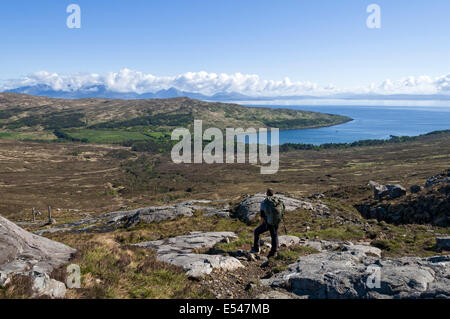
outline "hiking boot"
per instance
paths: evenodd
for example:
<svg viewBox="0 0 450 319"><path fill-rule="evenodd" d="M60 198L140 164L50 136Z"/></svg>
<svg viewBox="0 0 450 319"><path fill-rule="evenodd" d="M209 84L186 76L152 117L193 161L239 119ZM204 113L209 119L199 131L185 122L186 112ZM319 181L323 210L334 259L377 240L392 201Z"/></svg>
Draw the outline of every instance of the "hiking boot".
<svg viewBox="0 0 450 319"><path fill-rule="evenodd" d="M276 252L270 252L267 257L268 258L276 258L278 255L278 253Z"/></svg>
<svg viewBox="0 0 450 319"><path fill-rule="evenodd" d="M260 253L260 249L259 248L255 249L257 248L252 248L250 251L251 254L259 254Z"/></svg>

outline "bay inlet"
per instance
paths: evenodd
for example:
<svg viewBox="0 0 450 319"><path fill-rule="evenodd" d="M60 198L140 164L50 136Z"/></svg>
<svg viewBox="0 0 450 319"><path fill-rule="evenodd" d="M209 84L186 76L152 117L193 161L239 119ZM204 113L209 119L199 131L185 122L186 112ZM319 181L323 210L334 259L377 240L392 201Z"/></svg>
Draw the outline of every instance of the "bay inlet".
<svg viewBox="0 0 450 319"><path fill-rule="evenodd" d="M343 115L351 117L353 121L334 126L308 129L280 130L279 136L281 145L287 143L319 145L329 143L351 143L356 141L372 139L388 139L392 136L415 136L441 130L446 130L450 129L450 106L380 106L354 105L350 106L332 105L299 106L291 105L264 105L264 107L269 107L274 109L281 108L288 108L325 113Z"/></svg>

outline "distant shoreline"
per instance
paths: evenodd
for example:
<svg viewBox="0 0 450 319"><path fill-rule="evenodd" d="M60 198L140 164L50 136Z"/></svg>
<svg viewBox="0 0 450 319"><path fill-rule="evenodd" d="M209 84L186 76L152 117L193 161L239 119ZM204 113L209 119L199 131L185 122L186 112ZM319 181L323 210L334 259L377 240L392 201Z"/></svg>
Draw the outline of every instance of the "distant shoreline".
<svg viewBox="0 0 450 319"><path fill-rule="evenodd" d="M353 142L345 143L325 143L318 145L313 144L297 143L284 143L279 145L280 147L285 146L294 146L307 147L303 149L309 149L310 146L312 150L313 149L323 149L344 148L366 146L376 146L388 144L399 143L404 143L414 141L419 138L432 135L443 134L450 134L450 129L448 130L439 130L413 136L392 136L387 139L366 139L358 140Z"/></svg>
<svg viewBox="0 0 450 319"><path fill-rule="evenodd" d="M394 100L382 100L370 99L366 100L350 99L306 99L292 100L276 99L274 100L244 100L240 101L236 100L230 101L230 103L235 103L252 107L268 107L272 106L287 107L299 106L297 107L308 106L371 106L375 107L379 106L388 107L441 107L446 108L450 107L450 100L446 99L437 99L407 100L409 99L401 100L402 99Z"/></svg>

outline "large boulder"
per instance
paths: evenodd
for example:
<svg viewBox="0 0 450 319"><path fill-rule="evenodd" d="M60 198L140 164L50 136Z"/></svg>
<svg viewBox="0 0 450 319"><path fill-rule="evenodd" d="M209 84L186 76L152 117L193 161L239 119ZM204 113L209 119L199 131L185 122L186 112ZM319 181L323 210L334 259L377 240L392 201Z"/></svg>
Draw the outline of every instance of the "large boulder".
<svg viewBox="0 0 450 319"><path fill-rule="evenodd" d="M62 298L65 294L65 287L63 283L59 283L52 279L48 276L53 270L65 264L69 261L76 250L65 245L34 234L28 232L4 218L0 216L0 285L6 285L14 275L20 275L30 276L33 283L33 290L36 296L45 295L51 297Z"/></svg>
<svg viewBox="0 0 450 319"><path fill-rule="evenodd" d="M329 298L333 299L362 298L450 298L450 256L446 256L427 258L417 258L411 257L395 259L380 259L380 251L369 246L361 245L340 244L340 248L311 255L300 257L296 263L289 265L288 270L278 273L271 278L262 280L263 284L275 288L283 288L300 296L315 299Z"/></svg>
<svg viewBox="0 0 450 319"><path fill-rule="evenodd" d="M256 220L258 215L259 215L261 202L265 200L266 196L265 194L256 194L249 197L242 201L236 209L237 217L241 220L245 222L250 223ZM315 202L290 198L282 195L274 195L282 200L285 204L287 212L297 210L295 209L301 208L306 210L310 210L321 213L328 212L329 208L325 205L319 202Z"/></svg>
<svg viewBox="0 0 450 319"><path fill-rule="evenodd" d="M402 186L398 184L392 185L383 185L373 181L369 181L368 185L372 187L374 192L374 198L377 200L385 199L385 198L389 199L393 199L401 197L405 195L406 195L406 189Z"/></svg>
<svg viewBox="0 0 450 319"><path fill-rule="evenodd" d="M231 232L211 232L207 233L197 232L193 232L188 235L179 236L155 241L146 242L135 244L135 246L147 248L156 249L158 260L164 262L179 266L184 268L188 276L196 278L209 274L215 269L220 269L229 271L243 267L239 260L233 257L217 255L203 254L197 254L195 251L211 248L219 242L229 242L230 239L237 238L236 234Z"/></svg>
<svg viewBox="0 0 450 319"><path fill-rule="evenodd" d="M392 199L398 198L406 195L406 189L402 186L398 184L394 184L396 185L386 185L389 191L389 198Z"/></svg>
<svg viewBox="0 0 450 319"><path fill-rule="evenodd" d="M374 194L374 198L376 199L380 199L385 197L389 195L388 190L386 186L378 183L374 181L369 181L368 185L372 187Z"/></svg>

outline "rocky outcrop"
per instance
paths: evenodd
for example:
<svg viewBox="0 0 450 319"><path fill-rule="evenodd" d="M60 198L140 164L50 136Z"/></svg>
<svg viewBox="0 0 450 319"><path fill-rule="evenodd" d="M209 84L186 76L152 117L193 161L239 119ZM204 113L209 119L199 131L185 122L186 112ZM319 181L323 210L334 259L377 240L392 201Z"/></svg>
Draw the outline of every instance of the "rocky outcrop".
<svg viewBox="0 0 450 319"><path fill-rule="evenodd" d="M449 183L450 181L450 170L448 170L447 173L439 174L428 178L425 184L425 187L428 188L434 185L442 183Z"/></svg>
<svg viewBox="0 0 450 319"><path fill-rule="evenodd" d="M65 285L50 278L48 274L57 268L67 263L75 252L75 250L65 245L28 232L2 217L0 219L0 286L8 284L12 277L16 275L20 275L29 276L32 281L32 288L35 297L44 295L49 297L60 298L64 297L65 293Z"/></svg>
<svg viewBox="0 0 450 319"><path fill-rule="evenodd" d="M215 216L222 217L229 217L229 208L225 207L217 207L203 206L212 202L203 200L193 200L169 206L154 206L125 211L120 211L108 213L98 217L85 218L74 222L59 225L52 228L37 231L36 234L41 235L46 233L63 232L107 232L119 228L128 228L136 226L142 223L148 224L161 222L186 217L192 217L196 211L203 211L204 216L211 217Z"/></svg>
<svg viewBox="0 0 450 319"><path fill-rule="evenodd" d="M236 210L236 217L245 222L250 223L256 220L258 215L259 215L261 202L267 197L263 194L256 194L249 197L242 201L238 206ZM322 213L329 212L329 208L325 205L319 202L315 202L311 201L294 199L281 195L275 195L284 201L286 208L287 212L296 210L296 209L300 208L317 212Z"/></svg>
<svg viewBox="0 0 450 319"><path fill-rule="evenodd" d="M311 248L319 252L336 251L350 251L354 254L359 253L366 254L378 257L381 257L381 250L378 248L370 246L369 243L361 243L356 245L351 242L345 241L347 242L340 242L321 240L312 240L301 238L299 245Z"/></svg>
<svg viewBox="0 0 450 319"><path fill-rule="evenodd" d="M379 221L385 221L389 223L400 224L431 224L443 227L450 226L450 182L442 182L431 186L426 189L397 200L396 201L384 202L373 201L368 203L360 204L355 206L362 216L369 219L376 219Z"/></svg>
<svg viewBox="0 0 450 319"><path fill-rule="evenodd" d="M376 200L387 199L393 199L401 197L405 195L406 195L406 189L402 186L398 184L392 185L383 185L373 181L369 181L368 185L372 187L374 192L374 197Z"/></svg>
<svg viewBox="0 0 450 319"><path fill-rule="evenodd" d="M134 246L154 249L157 251L157 260L184 268L188 276L198 278L211 273L214 269L233 270L243 267L239 260L233 257L217 255L201 254L195 253L195 251L211 248L219 242L228 242L230 239L237 238L236 234L229 232L213 232L207 233L197 232L193 232L188 235L181 236L154 241L139 243Z"/></svg>
<svg viewBox="0 0 450 319"><path fill-rule="evenodd" d="M296 263L290 265L287 270L276 275L269 279L263 279L262 283L273 288L283 288L305 298L327 298L336 299L359 298L450 298L450 256L446 256L427 258L416 258L410 257L395 259L380 259L380 250L371 246L346 244L341 243L338 250L334 249L316 254L300 257Z"/></svg>

